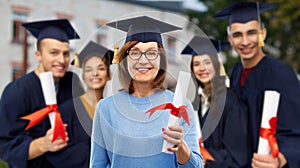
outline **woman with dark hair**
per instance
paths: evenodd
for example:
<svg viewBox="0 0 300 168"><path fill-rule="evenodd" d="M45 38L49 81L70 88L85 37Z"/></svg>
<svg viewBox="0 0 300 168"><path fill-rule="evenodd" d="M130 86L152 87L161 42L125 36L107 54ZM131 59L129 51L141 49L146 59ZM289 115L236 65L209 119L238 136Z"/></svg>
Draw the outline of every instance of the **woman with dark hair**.
<svg viewBox="0 0 300 168"><path fill-rule="evenodd" d="M113 55L112 51L92 41L90 41L83 49L78 55L78 59L74 59L74 60L71 64L78 66L82 69L82 77L83 81L86 86L86 90L84 94L80 96L67 101L59 106L59 110L61 114L63 120L67 125L67 130L69 139L68 145L65 149L64 148L60 158L56 157L57 160L52 162L61 164L54 166L63 167L77 167L88 168L89 166L91 140L90 135L91 137L93 119L96 105L103 97L103 92L107 81L111 79L110 68L111 58ZM64 160L72 160L72 162L64 162ZM60 162L57 161L59 158Z"/></svg>
<svg viewBox="0 0 300 168"><path fill-rule="evenodd" d="M226 79L226 75L222 72L223 68L218 58L218 53L223 47L221 42L201 36L195 36L181 53L184 54L192 54L191 69L193 73L199 89L195 100L193 103L195 109L198 109L198 116L202 133L203 144L206 150L210 153L214 160L205 160L205 167L220 167L224 168L231 167L236 167L238 168L245 167L250 156L247 156L247 124L246 111L236 95L231 89L227 88L225 83Z"/></svg>
<svg viewBox="0 0 300 168"><path fill-rule="evenodd" d="M167 61L166 54L162 45L161 33L179 29L178 27L153 19L149 17L144 16L120 21L107 24L110 26L116 25L124 31L128 31L125 43L118 55L118 64L119 78L124 90L110 97L101 100L97 106L93 126L91 154L91 167L112 167L116 168L131 167L155 168L182 167L202 168L202 162L197 141L197 134L193 114L192 104L186 99L184 103L187 107L191 123L190 127L185 121L180 121L180 125L171 125L166 129L170 115L170 110L159 110L150 117L144 113L149 109L163 103L171 103L175 94L165 89L163 85L166 77L167 65ZM174 145L167 148L169 153L162 152L163 140Z"/></svg>

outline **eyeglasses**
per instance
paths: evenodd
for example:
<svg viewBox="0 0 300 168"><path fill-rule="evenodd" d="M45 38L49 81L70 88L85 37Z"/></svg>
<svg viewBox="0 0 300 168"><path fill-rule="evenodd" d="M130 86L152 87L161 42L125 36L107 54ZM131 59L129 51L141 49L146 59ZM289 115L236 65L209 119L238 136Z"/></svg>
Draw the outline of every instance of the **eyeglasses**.
<svg viewBox="0 0 300 168"><path fill-rule="evenodd" d="M140 59L143 54L144 54L147 59L150 60L155 60L158 56L160 52L156 50L149 50L144 52L137 50L130 50L129 49L128 54L131 59L137 60Z"/></svg>

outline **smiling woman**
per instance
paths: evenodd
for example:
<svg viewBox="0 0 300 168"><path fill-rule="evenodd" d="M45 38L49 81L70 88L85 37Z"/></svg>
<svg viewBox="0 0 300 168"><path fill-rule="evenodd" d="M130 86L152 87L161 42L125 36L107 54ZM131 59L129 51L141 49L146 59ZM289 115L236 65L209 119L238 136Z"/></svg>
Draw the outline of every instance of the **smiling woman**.
<svg viewBox="0 0 300 168"><path fill-rule="evenodd" d="M155 42L149 42L147 43L140 43L136 44L133 48L129 50L129 53L127 58L129 74L130 74L132 79L133 79L133 87L135 88L139 88L139 85L145 85L143 84L150 85L150 87L153 80L154 80L158 73L160 64L159 65L160 59L158 55L157 43ZM152 55L155 56L154 59L148 60L150 59L146 56L148 55L152 56L151 52L155 54ZM140 53L140 58L136 59L133 59L133 55L134 56L138 55L135 53ZM142 51L145 51L146 54L142 54L141 50Z"/></svg>
<svg viewBox="0 0 300 168"><path fill-rule="evenodd" d="M61 164L62 167L81 167L85 168L89 167L90 145L91 140L90 138L95 108L99 100L103 98L103 91L107 81L110 80L111 76L109 67L111 61L110 56L113 55L112 51L92 41L90 41L79 54L77 59L76 59L70 64L78 64L81 69L82 67L82 77L87 89L84 94L80 96L66 102L59 106L59 110L65 123L68 125L67 129L69 140L64 157L68 157L75 161L71 165Z"/></svg>
<svg viewBox="0 0 300 168"><path fill-rule="evenodd" d="M119 76L124 89L129 93L133 93L134 89L133 81L139 83L140 81L143 86L146 82L149 87L154 88L164 89L163 83L166 76L167 60L164 49L163 49L162 45L156 42L151 42L143 43L136 41L130 41L124 45L120 52L120 60L125 60L120 62L119 66L120 66L119 70L120 76ZM150 50L157 51L157 55L155 59L151 60L145 55L141 54L139 59L133 59L129 52L134 50L138 51L142 51L146 52Z"/></svg>
<svg viewBox="0 0 300 168"><path fill-rule="evenodd" d="M226 76L221 72L221 64L218 58L218 53L226 46L226 42L222 42L218 40L212 39L202 36L194 36L192 39L182 52L182 54L188 54L192 56L191 69L194 75L200 91L197 95L195 100L193 103L197 110L197 115L199 119L199 125L202 131L202 139L204 146L211 155L213 159L209 158L205 158L205 167L239 168L247 166L247 151L246 149L248 144L247 129L247 121L245 108L241 103L235 93L225 85Z"/></svg>
<svg viewBox="0 0 300 168"><path fill-rule="evenodd" d="M128 32L124 45L118 55L119 60L118 71L120 80L124 90L110 97L101 100L97 106L93 126L91 154L91 167L112 167L116 168L123 167L126 162L126 167L162 168L169 167L193 167L202 168L202 162L197 141L197 136L191 103L187 100L183 103L186 105L193 124L189 127L187 123L183 121L178 125L174 125L170 126L166 129L170 113L166 113L167 109L156 113L152 118L148 118L145 112L150 108L163 103L171 103L174 97L173 93L165 89L163 85L166 77L167 65L167 60L165 51L162 44L161 33L179 29L181 28L157 20L146 16L133 18L107 24L110 26L118 25L121 30ZM163 139L174 145L167 148L171 154L162 153Z"/></svg>

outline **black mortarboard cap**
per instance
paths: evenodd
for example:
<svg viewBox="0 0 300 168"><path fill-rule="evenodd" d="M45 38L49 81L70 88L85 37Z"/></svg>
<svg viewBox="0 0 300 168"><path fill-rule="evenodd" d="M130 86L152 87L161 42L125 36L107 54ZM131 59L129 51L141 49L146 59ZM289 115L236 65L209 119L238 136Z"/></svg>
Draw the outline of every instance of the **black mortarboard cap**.
<svg viewBox="0 0 300 168"><path fill-rule="evenodd" d="M215 40L217 39L212 39L202 36L194 36L190 42L188 44L183 50L181 53L182 54L188 54L194 56L203 55L207 54L211 56L215 56L218 57L218 53L226 48L230 43L225 41ZM226 76L226 73L224 67L220 60L220 76Z"/></svg>
<svg viewBox="0 0 300 168"><path fill-rule="evenodd" d="M270 4L259 2L236 2L215 14L214 17L220 19L225 19L229 20L230 24L235 23L245 23L254 20L260 21L260 17L259 14L272 8L276 6L276 4Z"/></svg>
<svg viewBox="0 0 300 168"><path fill-rule="evenodd" d="M108 49L107 48L92 41L90 41L82 50L78 55L79 67L83 67L82 66L83 61L86 57L91 56L105 57L109 62L109 64L111 64L113 56L113 51ZM74 60L70 63L73 65L74 65L75 61Z"/></svg>
<svg viewBox="0 0 300 168"><path fill-rule="evenodd" d="M127 32L127 36L125 42L125 43L129 41L150 42L157 42L161 44L162 44L161 33L169 32L172 31L182 29L182 28L157 20L147 16L139 16L141 17L137 17L118 21L109 23L107 25L123 31Z"/></svg>
<svg viewBox="0 0 300 168"><path fill-rule="evenodd" d="M181 53L182 54L188 54L193 56L198 55L202 55L206 54L214 56L217 56L217 53L221 51L226 48L229 44L229 42L222 41L208 38L203 36L194 36Z"/></svg>
<svg viewBox="0 0 300 168"><path fill-rule="evenodd" d="M77 34L75 30L67 19L58 19L54 20L48 20L32 22L24 23L23 25L38 41L43 39L46 38L50 38L58 40L64 42L68 42L68 40L74 39L78 39L80 38L78 34Z"/></svg>
<svg viewBox="0 0 300 168"><path fill-rule="evenodd" d="M218 53L222 51L231 44L227 41L223 41L215 39L209 39L213 44L215 48Z"/></svg>

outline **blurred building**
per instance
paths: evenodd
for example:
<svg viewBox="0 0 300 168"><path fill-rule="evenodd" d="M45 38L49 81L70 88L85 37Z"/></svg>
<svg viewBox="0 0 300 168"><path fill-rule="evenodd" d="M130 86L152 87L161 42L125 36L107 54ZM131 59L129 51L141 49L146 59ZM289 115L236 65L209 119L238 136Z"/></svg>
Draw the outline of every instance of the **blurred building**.
<svg viewBox="0 0 300 168"><path fill-rule="evenodd" d="M89 40L93 40L111 49L118 40L120 48L124 42L126 34L117 30L104 26L107 22L126 17L137 15L149 14L156 18L169 23L183 27L185 30L178 32L173 32L164 38L164 43L168 53L170 62L170 76L177 77L178 66L182 66L182 61L178 60L181 50L192 37L194 31L190 28L187 18L180 13L184 10L193 10L201 12L206 9L203 5L192 0L183 1L185 0L165 1L162 6L161 1L152 1L149 5L148 1L114 1L92 0L29 0L0 0L0 9L1 13L0 18L0 33L2 38L0 42L1 59L0 66L1 77L0 78L0 95L8 83L17 78L23 75L24 68L27 62L27 73L35 69L37 64L34 54L36 41L30 34L26 37L25 31L21 25L24 22L50 19L65 18L69 19L81 37L80 40L71 41L70 44L72 51L72 58L75 51L79 53L82 48ZM200 5L197 8L192 4ZM27 43L24 42L26 38Z"/></svg>

